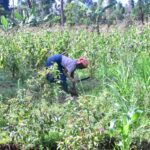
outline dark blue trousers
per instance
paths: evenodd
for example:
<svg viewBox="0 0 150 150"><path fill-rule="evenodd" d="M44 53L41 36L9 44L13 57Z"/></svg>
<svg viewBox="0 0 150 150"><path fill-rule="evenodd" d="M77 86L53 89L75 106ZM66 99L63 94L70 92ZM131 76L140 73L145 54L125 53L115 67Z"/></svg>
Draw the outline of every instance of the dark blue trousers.
<svg viewBox="0 0 150 150"><path fill-rule="evenodd" d="M57 63L59 72L59 80L61 81L61 85L64 91L68 92L68 87L66 77L64 73L63 72L63 66L61 64L62 59L62 55L61 54L57 54L49 57L48 58L45 65L46 67L47 68L51 66L55 63ZM56 82L57 79L54 78L52 74L48 73L46 76L47 80L51 83Z"/></svg>

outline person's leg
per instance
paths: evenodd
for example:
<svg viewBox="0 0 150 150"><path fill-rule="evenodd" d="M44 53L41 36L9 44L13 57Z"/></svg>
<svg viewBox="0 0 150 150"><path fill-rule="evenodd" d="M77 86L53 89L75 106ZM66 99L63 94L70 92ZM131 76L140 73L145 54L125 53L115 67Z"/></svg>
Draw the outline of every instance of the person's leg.
<svg viewBox="0 0 150 150"><path fill-rule="evenodd" d="M66 92L68 92L68 87L66 77L63 72L63 67L61 66L62 56L61 54L58 54L54 55L48 58L46 64L46 66L47 68L53 65L53 63L57 63L58 65L58 69L60 73L59 76L59 80L61 81L61 85L62 89ZM56 82L56 80L53 76L52 74L47 74L46 77L48 80L49 81L52 83L52 82Z"/></svg>
<svg viewBox="0 0 150 150"><path fill-rule="evenodd" d="M62 55L60 54L58 54L57 57L57 61L59 73L59 75L58 79L59 79L61 83L60 82L62 89L66 92L68 92L68 86L66 77L63 72L63 68L61 64L62 59Z"/></svg>
<svg viewBox="0 0 150 150"><path fill-rule="evenodd" d="M68 86L66 77L63 72L60 72L60 76L61 84L62 89L66 92L68 92Z"/></svg>
<svg viewBox="0 0 150 150"><path fill-rule="evenodd" d="M48 57L47 62L46 60L45 66L47 69L51 67L51 65L52 67L54 63L55 63L59 64L57 65L61 64L61 58L62 60L61 56L62 58L61 54L58 54ZM57 82L56 81L56 80L53 75L54 74L48 73L46 75L46 79L51 83Z"/></svg>
<svg viewBox="0 0 150 150"><path fill-rule="evenodd" d="M55 80L55 79L52 74L48 73L47 75L46 73L46 79L51 83L57 82Z"/></svg>

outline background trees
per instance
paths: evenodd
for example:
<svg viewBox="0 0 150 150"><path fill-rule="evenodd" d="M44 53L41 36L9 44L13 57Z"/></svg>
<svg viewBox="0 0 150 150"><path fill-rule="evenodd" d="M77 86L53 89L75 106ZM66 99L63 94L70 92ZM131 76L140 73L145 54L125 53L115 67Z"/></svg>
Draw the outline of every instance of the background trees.
<svg viewBox="0 0 150 150"><path fill-rule="evenodd" d="M149 17L150 11L150 1L148 0L138 0L138 1L135 6L133 10L133 13L136 20L140 20L142 23L143 25L146 18L147 22Z"/></svg>
<svg viewBox="0 0 150 150"><path fill-rule="evenodd" d="M115 0L99 0L95 1L91 0L75 0L77 1L69 0L18 0L18 4L16 7L12 7L11 10L15 10L18 11L24 20L23 22L26 23L35 22L31 24L33 25L37 25L46 21L47 21L51 24L55 24L59 23L62 25L66 24L73 25L82 25L80 24L86 25L97 24L97 27L100 23L107 24L109 28L110 24L115 24L121 21L131 19L129 20L135 21L139 21L143 24L145 23L143 22L148 22L150 11L150 1L148 0L139 0L136 2L133 0L128 0L128 3L124 6L122 3ZM5 15L10 14L6 12L9 10L9 3L10 1L14 2L14 0L10 0L3 1L1 0L0 5L1 6L0 11L0 15ZM13 15L13 11L11 11L12 13Z"/></svg>

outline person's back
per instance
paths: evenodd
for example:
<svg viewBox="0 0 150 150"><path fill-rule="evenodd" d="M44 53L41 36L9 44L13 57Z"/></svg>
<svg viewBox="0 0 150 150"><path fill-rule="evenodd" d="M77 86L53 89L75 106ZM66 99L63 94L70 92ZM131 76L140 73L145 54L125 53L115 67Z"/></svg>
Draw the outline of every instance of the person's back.
<svg viewBox="0 0 150 150"><path fill-rule="evenodd" d="M67 72L71 74L75 69L76 67L77 61L66 56L62 55L62 59L61 64L67 71Z"/></svg>

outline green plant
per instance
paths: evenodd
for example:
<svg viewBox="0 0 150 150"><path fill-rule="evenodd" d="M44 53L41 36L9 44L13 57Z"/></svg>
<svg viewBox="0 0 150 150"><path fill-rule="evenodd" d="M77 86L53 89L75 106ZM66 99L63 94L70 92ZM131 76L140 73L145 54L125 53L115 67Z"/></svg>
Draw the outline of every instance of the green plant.
<svg viewBox="0 0 150 150"><path fill-rule="evenodd" d="M1 23L4 30L7 31L8 29L8 22L5 16L1 16Z"/></svg>
<svg viewBox="0 0 150 150"><path fill-rule="evenodd" d="M149 119L150 114L149 93L150 86L149 73L149 46L148 39L150 30L148 26L143 27L142 32L138 27L132 26L121 32L117 28L112 28L112 31L98 34L84 29L80 29L64 28L64 31L57 29L54 31L36 28L31 34L30 29L21 30L20 28L15 34L2 32L0 36L0 126L0 140L2 144L12 143L20 145L20 149L28 149L32 148L41 149L46 149L56 147L62 149L130 149L134 146L141 149L143 140L149 141L149 128L150 124ZM83 82L77 83L79 93L79 97L75 98L61 91L59 87L59 81L55 84L49 84L44 76L50 71L54 76L58 76L57 66L46 70L44 63L47 57L57 53L61 53L75 59L81 56L86 56L90 63L88 70L76 70L75 76L79 79L86 76L91 75L92 79ZM6 91L7 87L13 94ZM13 72L15 76L12 79ZM139 141L138 145L135 141Z"/></svg>

